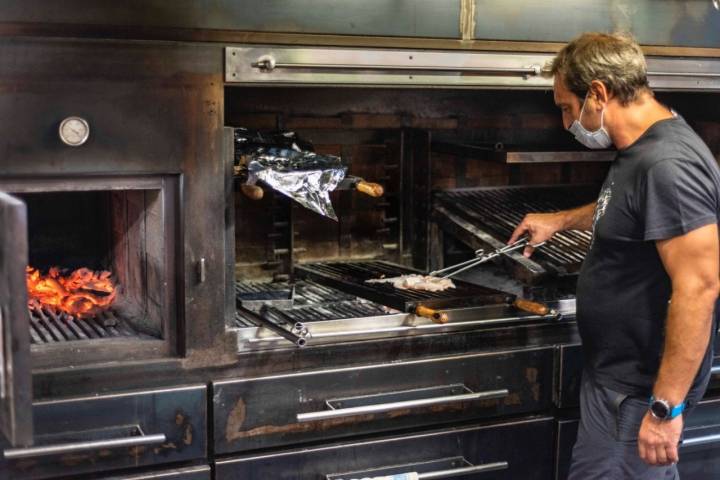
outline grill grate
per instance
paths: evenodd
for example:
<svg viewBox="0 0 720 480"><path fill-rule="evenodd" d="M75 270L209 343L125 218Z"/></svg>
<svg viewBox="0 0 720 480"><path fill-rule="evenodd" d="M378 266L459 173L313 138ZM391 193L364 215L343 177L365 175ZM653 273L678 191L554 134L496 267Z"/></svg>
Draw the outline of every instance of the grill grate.
<svg viewBox="0 0 720 480"><path fill-rule="evenodd" d="M308 306L329 303L335 303L341 301L356 301L356 296L343 293L331 288L311 282L296 282L293 300L294 306ZM289 293L292 287L288 282L236 282L235 287L236 295L238 299L260 299L287 298L283 293Z"/></svg>
<svg viewBox="0 0 720 480"><path fill-rule="evenodd" d="M295 293L293 297L293 308L282 309L288 318L296 322L304 322L357 318L389 314L388 309L375 303L359 299L355 296L310 281L300 281L295 283ZM268 298L272 297L274 292L288 292L292 286L286 282L236 282L235 288L239 298L243 297ZM252 321L244 316L240 312L236 312L235 319L238 327L251 327L256 326ZM276 318L271 314L271 318L279 324L285 323L284 319Z"/></svg>
<svg viewBox="0 0 720 480"><path fill-rule="evenodd" d="M439 192L435 198L438 205L473 225L502 244L506 242L516 227L528 213L539 212L551 212L573 208L594 201L597 197L597 188L590 186L552 186L553 187L500 187L454 190ZM589 231L572 230L558 233L534 254L533 259L550 270L566 273L574 273L578 271L590 245L591 235Z"/></svg>
<svg viewBox="0 0 720 480"><path fill-rule="evenodd" d="M31 344L50 344L81 340L92 340L108 338L130 337L135 338L140 336L128 326L124 321L111 311L106 311L95 317L89 318L78 318L63 312L58 312L48 307L29 306L30 320L30 330Z"/></svg>

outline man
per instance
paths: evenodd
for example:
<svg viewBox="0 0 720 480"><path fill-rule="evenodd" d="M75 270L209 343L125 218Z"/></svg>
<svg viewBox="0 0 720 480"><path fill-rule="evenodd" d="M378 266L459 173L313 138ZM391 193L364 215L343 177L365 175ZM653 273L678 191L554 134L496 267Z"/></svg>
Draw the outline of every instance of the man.
<svg viewBox="0 0 720 480"><path fill-rule="evenodd" d="M686 414L703 395L709 379L714 327L713 314L720 287L718 216L720 209L720 171L710 151L681 117L655 99L647 81L646 64L639 45L625 36L587 33L565 46L553 61L549 72L554 76L554 101L561 110L564 127L589 149L614 147L618 150L596 203L569 211L527 215L514 232L509 242L528 234L531 244L539 244L564 229L593 229L593 239L577 283L577 322L583 345L585 368L581 390L581 420L569 477L574 480L613 479L677 479L678 448ZM532 255L532 247L526 248L525 256Z"/></svg>

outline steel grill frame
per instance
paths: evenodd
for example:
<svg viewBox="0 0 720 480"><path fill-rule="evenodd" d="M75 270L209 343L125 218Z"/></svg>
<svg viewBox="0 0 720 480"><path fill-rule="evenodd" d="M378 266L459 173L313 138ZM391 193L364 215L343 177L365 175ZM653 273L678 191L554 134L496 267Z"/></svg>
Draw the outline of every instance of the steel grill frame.
<svg viewBox="0 0 720 480"><path fill-rule="evenodd" d="M598 187L594 185L543 185L541 186L516 186L494 187L448 190L436 193L435 200L437 205L471 223L484 234L503 244L507 241L514 229L522 220L526 214L536 212L552 212L572 208L592 202L597 196ZM533 259L548 271L560 274L574 274L578 273L591 242L591 231L571 230L558 233L533 255ZM441 210L435 209L435 216L446 217Z"/></svg>
<svg viewBox="0 0 720 480"><path fill-rule="evenodd" d="M392 314L381 305L357 298L356 296L345 293L314 282L300 281L295 284L294 307L281 309L288 319L302 323L367 317ZM235 286L236 293L256 293L261 294L271 291L279 291L288 290L291 286L286 282L244 282L236 281ZM258 327L252 320L245 317L240 312L236 312L235 319L237 327ZM279 318L271 313L269 317L276 323L282 325L286 323L284 319Z"/></svg>
<svg viewBox="0 0 720 480"><path fill-rule="evenodd" d="M397 310L407 312L420 305L430 308L458 308L472 306L498 305L510 303L515 299L514 295L461 281L454 281L456 288L438 292L397 289L386 283L367 284L365 280L422 273L414 269L384 261L323 262L295 266L298 275Z"/></svg>

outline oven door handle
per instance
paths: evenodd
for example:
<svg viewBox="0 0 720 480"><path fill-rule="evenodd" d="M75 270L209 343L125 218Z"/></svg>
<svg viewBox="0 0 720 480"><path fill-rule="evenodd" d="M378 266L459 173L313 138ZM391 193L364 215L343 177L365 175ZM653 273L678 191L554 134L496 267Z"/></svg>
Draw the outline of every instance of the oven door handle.
<svg viewBox="0 0 720 480"><path fill-rule="evenodd" d="M343 408L335 409L329 402L325 402L331 410L326 410L311 412L297 414L297 421L300 423L354 416L388 412L398 410L466 401L494 399L504 398L509 395L509 390L504 389L481 392L473 392L465 394L440 396L410 400L365 405L356 407Z"/></svg>
<svg viewBox="0 0 720 480"><path fill-rule="evenodd" d="M504 461L499 462L456 468L454 469L442 470L431 472L419 473L417 478L420 480L441 479L450 478L459 476L504 470L509 468L509 462Z"/></svg>
<svg viewBox="0 0 720 480"><path fill-rule="evenodd" d="M654 71L649 71L645 74L649 77L655 76L656 77L677 77L700 78L720 78L720 72L683 72L679 71L675 72L662 71L652 72Z"/></svg>
<svg viewBox="0 0 720 480"><path fill-rule="evenodd" d="M77 442L38 446L23 448L4 449L4 458L9 460L39 457L49 455L55 455L88 451L103 449L152 445L165 443L167 439L165 434L142 434L137 436L109 439Z"/></svg>
<svg viewBox="0 0 720 480"><path fill-rule="evenodd" d="M688 438L684 439L680 445L680 448L720 443L720 434L714 434L712 435L704 435L692 438Z"/></svg>
<svg viewBox="0 0 720 480"><path fill-rule="evenodd" d="M444 479L473 474L478 474L508 469L510 464L506 461L496 462L478 465L473 465L462 457L463 467L425 472L418 472L417 475L418 480ZM347 479L358 477L359 473L341 474L344 480L347 474ZM332 475L325 475L325 479L339 479L340 475L334 474ZM371 475L368 470L359 475ZM413 466L408 466L408 469L412 470ZM392 474L387 478L394 477ZM378 469L374 469L376 472Z"/></svg>

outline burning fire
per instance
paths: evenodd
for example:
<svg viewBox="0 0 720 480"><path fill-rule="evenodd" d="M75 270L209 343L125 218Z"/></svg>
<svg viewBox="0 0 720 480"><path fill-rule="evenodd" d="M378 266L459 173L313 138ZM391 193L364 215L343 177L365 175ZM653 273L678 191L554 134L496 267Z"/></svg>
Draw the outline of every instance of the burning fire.
<svg viewBox="0 0 720 480"><path fill-rule="evenodd" d="M67 275L63 275L58 267L51 267L46 275L42 275L40 271L31 267L26 268L26 279L30 306L37 305L53 307L56 309L78 317L86 317L93 316L110 307L116 297L117 290L111 278L111 271L95 272L86 268L80 268Z"/></svg>

